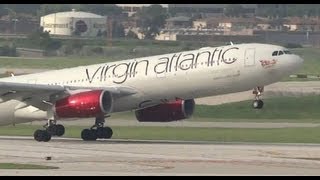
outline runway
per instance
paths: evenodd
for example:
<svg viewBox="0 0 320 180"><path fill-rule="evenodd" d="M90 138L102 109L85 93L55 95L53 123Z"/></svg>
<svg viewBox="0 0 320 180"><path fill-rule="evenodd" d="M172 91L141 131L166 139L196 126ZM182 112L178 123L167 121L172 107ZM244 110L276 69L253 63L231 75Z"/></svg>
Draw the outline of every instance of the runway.
<svg viewBox="0 0 320 180"><path fill-rule="evenodd" d="M141 176L150 175L199 175L201 176L212 175L320 175L320 145L310 144L266 144L230 143L194 142L172 141L168 142L162 141L112 140L108 140L92 142L85 142L79 139L65 138L54 138L48 143L34 141L32 137L18 137L0 136L0 162L7 162L24 163L46 165L59 167L59 169L47 170L0 170L0 176L13 175L17 175L21 176L30 175L42 175L46 176L59 175L74 175L78 176L87 175L143 175ZM53 158L51 160L46 160L47 155Z"/></svg>

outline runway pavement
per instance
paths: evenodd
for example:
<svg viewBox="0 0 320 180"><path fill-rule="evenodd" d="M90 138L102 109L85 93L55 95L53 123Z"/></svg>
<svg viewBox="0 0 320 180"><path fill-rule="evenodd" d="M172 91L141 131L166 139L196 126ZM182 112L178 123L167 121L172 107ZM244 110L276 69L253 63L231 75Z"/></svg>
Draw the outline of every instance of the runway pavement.
<svg viewBox="0 0 320 180"><path fill-rule="evenodd" d="M42 175L46 176L57 175L74 175L78 176L87 175L160 175L258 175L320 175L320 145L306 144L258 144L228 143L228 144L201 142L200 143L188 142L140 141L116 140L108 140L92 142L85 142L78 139L64 138L54 138L48 143L34 141L31 137L10 137L0 136L0 162L27 163L54 166L59 167L59 169L47 170L0 170L0 176L13 175ZM46 160L47 155L53 158L51 160Z"/></svg>

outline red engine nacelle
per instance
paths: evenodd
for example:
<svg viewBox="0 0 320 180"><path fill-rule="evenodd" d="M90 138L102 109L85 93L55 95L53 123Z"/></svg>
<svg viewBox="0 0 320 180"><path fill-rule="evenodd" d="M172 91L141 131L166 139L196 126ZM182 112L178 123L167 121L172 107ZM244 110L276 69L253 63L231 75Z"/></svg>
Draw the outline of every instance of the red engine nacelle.
<svg viewBox="0 0 320 180"><path fill-rule="evenodd" d="M64 98L57 101L56 102L53 109L55 115L61 118L73 118L80 117L78 118L90 117L94 117L100 115L106 114L111 112L113 102L111 93L107 91L99 90L94 90L92 91L88 91L75 94Z"/></svg>
<svg viewBox="0 0 320 180"><path fill-rule="evenodd" d="M135 112L137 120L141 122L167 122L180 120L185 119L191 117L194 111L195 105L195 103L193 99L189 99L191 100L179 100L158 105L139 110Z"/></svg>

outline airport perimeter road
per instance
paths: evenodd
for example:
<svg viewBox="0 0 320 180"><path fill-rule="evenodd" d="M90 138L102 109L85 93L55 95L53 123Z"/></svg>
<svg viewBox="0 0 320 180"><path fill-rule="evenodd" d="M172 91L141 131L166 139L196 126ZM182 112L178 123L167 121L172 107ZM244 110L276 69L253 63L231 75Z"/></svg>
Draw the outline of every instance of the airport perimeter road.
<svg viewBox="0 0 320 180"><path fill-rule="evenodd" d="M32 137L8 137L0 136L0 162L24 163L53 166L59 167L59 169L45 170L12 170L4 169L0 170L0 176L13 175L23 176L26 175L39 175L43 176L62 175L75 175L79 176L86 175L194 175L320 175L320 145L309 145L303 144L299 145L285 144L206 144L193 144L192 142L184 143L171 143L147 141L137 141L115 140L91 142L86 142L76 139L54 139L47 143L41 143L34 141ZM47 155L51 157L51 160L46 160Z"/></svg>

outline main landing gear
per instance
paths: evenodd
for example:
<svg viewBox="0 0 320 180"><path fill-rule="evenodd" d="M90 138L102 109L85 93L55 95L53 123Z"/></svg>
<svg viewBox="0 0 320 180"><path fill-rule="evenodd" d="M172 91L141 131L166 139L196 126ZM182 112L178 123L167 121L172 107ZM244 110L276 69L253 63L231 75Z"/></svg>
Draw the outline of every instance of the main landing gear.
<svg viewBox="0 0 320 180"><path fill-rule="evenodd" d="M50 141L52 136L60 136L64 135L65 131L65 130L64 126L60 124L56 124L56 120L48 120L48 123L45 125L44 126L45 130L39 130L39 129L34 132L34 138L35 140L40 142L42 141L46 142Z"/></svg>
<svg viewBox="0 0 320 180"><path fill-rule="evenodd" d="M95 124L89 129L84 129L81 133L81 138L86 141L94 141L98 139L99 138L104 139L108 139L112 137L113 133L112 129L109 127L104 127L105 119L104 117L96 117Z"/></svg>
<svg viewBox="0 0 320 180"><path fill-rule="evenodd" d="M259 87L254 88L253 93L254 95L255 93L255 100L254 100L252 105L254 109L260 109L262 108L264 104L262 100L261 101L260 97L262 94L264 90L264 89L263 85L262 87L257 86Z"/></svg>

